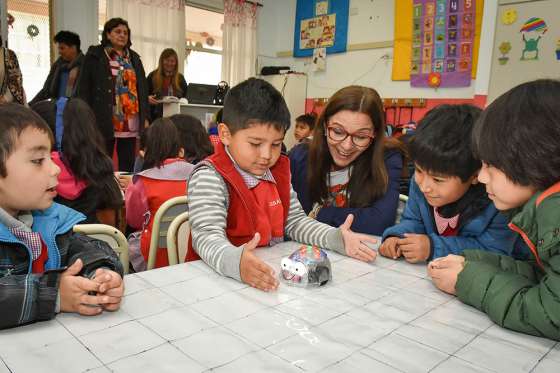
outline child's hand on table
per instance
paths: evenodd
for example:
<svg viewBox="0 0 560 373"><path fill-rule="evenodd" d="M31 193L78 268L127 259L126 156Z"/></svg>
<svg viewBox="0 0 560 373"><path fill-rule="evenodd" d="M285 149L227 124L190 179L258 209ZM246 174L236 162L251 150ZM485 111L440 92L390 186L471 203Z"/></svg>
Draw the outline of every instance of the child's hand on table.
<svg viewBox="0 0 560 373"><path fill-rule="evenodd" d="M276 278L274 270L255 255L253 251L258 245L260 238L260 234L256 233L252 240L251 240L245 244L241 258L240 265L240 275L243 282L251 286L264 291L272 291L277 289L278 285L278 281Z"/></svg>
<svg viewBox="0 0 560 373"><path fill-rule="evenodd" d="M339 228L341 231L344 243L345 250L347 255L356 259L366 262L371 262L375 260L377 255L377 252L373 250L366 245L366 241L373 244L377 243L377 239L365 234L356 233L350 230L351 225L353 221L353 215L349 214L343 224Z"/></svg>
<svg viewBox="0 0 560 373"><path fill-rule="evenodd" d="M428 274L432 279L436 287L443 291L453 295L456 295L456 284L459 273L463 270L465 262L465 258L462 256L449 254L448 256L431 261L428 265Z"/></svg>
<svg viewBox="0 0 560 373"><path fill-rule="evenodd" d="M420 262L425 261L430 257L430 251L431 243L429 238L427 235L421 234L405 233L404 238L398 239L397 244L399 250L408 262L412 263L416 263Z"/></svg>
<svg viewBox="0 0 560 373"><path fill-rule="evenodd" d="M99 285L98 295L103 295L107 296L106 302L102 304L104 309L110 311L114 311L119 308L124 292L124 283L122 277L117 273L111 270L103 268L100 268L96 270L94 279Z"/></svg>
<svg viewBox="0 0 560 373"><path fill-rule="evenodd" d="M390 258L395 260L402 256L401 250L399 249L398 242L399 238L392 236L394 237L389 237L385 239L379 249L379 252L382 256Z"/></svg>

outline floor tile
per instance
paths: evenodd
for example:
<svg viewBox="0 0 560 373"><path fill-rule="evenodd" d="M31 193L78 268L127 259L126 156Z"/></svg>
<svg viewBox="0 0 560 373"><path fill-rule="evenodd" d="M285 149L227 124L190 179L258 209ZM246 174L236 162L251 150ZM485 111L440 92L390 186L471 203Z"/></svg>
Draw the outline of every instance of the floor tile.
<svg viewBox="0 0 560 373"><path fill-rule="evenodd" d="M303 298L305 299L296 299L282 304L275 307L278 310L290 314L307 322L312 325L318 325L341 314L343 312L331 309L316 302Z"/></svg>
<svg viewBox="0 0 560 373"><path fill-rule="evenodd" d="M39 322L19 327L0 331L0 356L5 357L14 354L20 354L24 351L30 350L58 342L73 338L72 334L54 319L49 321Z"/></svg>
<svg viewBox="0 0 560 373"><path fill-rule="evenodd" d="M162 344L166 341L136 321L132 321L104 330L79 337L85 346L97 357L106 364L141 352Z"/></svg>
<svg viewBox="0 0 560 373"><path fill-rule="evenodd" d="M266 347L277 343L291 336L300 332L308 332L310 328L308 324L292 315L273 310L266 309L258 312L245 318L227 324L226 327L238 335L240 335L259 346Z"/></svg>
<svg viewBox="0 0 560 373"><path fill-rule="evenodd" d="M134 293L154 287L154 285L150 283L136 274L129 274L124 277L124 281L125 287L124 295L126 296L134 294Z"/></svg>
<svg viewBox="0 0 560 373"><path fill-rule="evenodd" d="M403 290L399 290L399 291L381 298L377 302L394 307L417 317L418 317L432 310L444 302L445 301L440 301Z"/></svg>
<svg viewBox="0 0 560 373"><path fill-rule="evenodd" d="M105 329L127 322L132 320L132 316L120 308L118 311L112 312L104 312L98 315L91 317L87 317L74 313L62 313L58 315L56 319L60 323L74 335L78 336Z"/></svg>
<svg viewBox="0 0 560 373"><path fill-rule="evenodd" d="M452 300L430 311L426 316L431 318L437 321L451 326L469 333L479 334L493 325L493 322L489 319L487 315L457 300Z"/></svg>
<svg viewBox="0 0 560 373"><path fill-rule="evenodd" d="M207 329L217 326L217 324L197 312L193 311L190 307L186 306L165 311L156 315L150 316L137 320L166 340L171 341L186 337Z"/></svg>
<svg viewBox="0 0 560 373"><path fill-rule="evenodd" d="M455 298L455 297L442 291L435 287L431 280L425 279L420 279L407 286L406 290L411 292L437 300L442 302L451 300Z"/></svg>
<svg viewBox="0 0 560 373"><path fill-rule="evenodd" d="M417 277L424 278L428 278L427 271L427 263L409 263L402 258L395 261L394 265L390 267L390 269L396 271L412 275Z"/></svg>
<svg viewBox="0 0 560 373"><path fill-rule="evenodd" d="M212 298L233 290L236 290L235 282L236 281L229 279L235 283L221 280L219 275L214 274L202 276L183 282L162 287L161 290L183 303L186 304L192 304L204 300ZM238 289L244 288L245 286L238 282Z"/></svg>
<svg viewBox="0 0 560 373"><path fill-rule="evenodd" d="M312 330L306 333L299 333L279 343L267 348L267 350L296 366L306 371L317 371L344 359L356 350L348 346L331 340L316 330Z"/></svg>
<svg viewBox="0 0 560 373"><path fill-rule="evenodd" d="M371 323L359 321L346 315L341 315L318 326L312 330L318 330L326 337L333 341L357 348L366 347L390 332L390 328L379 327L379 324L375 325L371 325Z"/></svg>
<svg viewBox="0 0 560 373"><path fill-rule="evenodd" d="M79 372L98 367L104 364L91 353L77 340L66 340L53 343L37 348L23 351L19 354L12 354L5 359L5 362L12 372L55 372L60 373L69 372Z"/></svg>
<svg viewBox="0 0 560 373"><path fill-rule="evenodd" d="M117 361L109 365L112 372L119 373L159 372L158 373L186 372L193 373L205 371L207 369L184 354L171 344L164 344L162 345L133 356Z"/></svg>
<svg viewBox="0 0 560 373"><path fill-rule="evenodd" d="M399 289L393 287L382 285L374 282L369 278L365 276L354 279L352 279L336 287L347 293L349 293L358 295L366 298L372 301L379 299L392 293Z"/></svg>
<svg viewBox="0 0 560 373"><path fill-rule="evenodd" d="M191 308L196 311L219 324L224 324L247 316L267 307L263 304L255 301L238 292L230 292L220 296L193 304Z"/></svg>
<svg viewBox="0 0 560 373"><path fill-rule="evenodd" d="M386 269L380 269L361 277L370 281L375 284L382 286L396 288L405 288L418 280L418 277L413 275L392 270L391 267Z"/></svg>
<svg viewBox="0 0 560 373"><path fill-rule="evenodd" d="M433 373L446 373L450 372L457 373L489 373L493 371L482 368L470 363L460 359L454 357L450 357L449 359L444 361L431 371Z"/></svg>
<svg viewBox="0 0 560 373"><path fill-rule="evenodd" d="M409 324L399 327L394 333L429 346L433 348L451 355L466 345L477 336L476 334L466 332L448 325L438 322L428 317L424 317L415 320Z"/></svg>
<svg viewBox="0 0 560 373"><path fill-rule="evenodd" d="M242 372L245 373L259 373L263 372L270 373L282 373L287 372L300 373L303 371L280 358L266 351L262 350L262 351L253 352L245 355L229 363L212 370L212 372L223 373L229 372L234 373Z"/></svg>
<svg viewBox="0 0 560 373"><path fill-rule="evenodd" d="M405 372L428 372L438 364L449 357L448 355L427 346L400 336L392 334L381 339L362 351L365 354L388 365Z"/></svg>
<svg viewBox="0 0 560 373"><path fill-rule="evenodd" d="M349 273L356 276L360 276L379 270L373 263L368 263L362 262L351 258L347 258L336 262L332 264L333 270L333 274L341 270Z"/></svg>
<svg viewBox="0 0 560 373"><path fill-rule="evenodd" d="M489 334L485 332L477 337L465 347L455 353L455 356L472 363L492 370L512 372L529 372L546 353L542 348L538 343L531 347L527 347L526 343L518 344L519 340L504 340L500 336L496 336L496 331ZM526 342L529 343L529 338Z"/></svg>
<svg viewBox="0 0 560 373"><path fill-rule="evenodd" d="M134 318L140 318L160 313L169 309L184 306L181 302L165 293L161 290L156 288L144 290L123 298L122 302L121 309Z"/></svg>
<svg viewBox="0 0 560 373"><path fill-rule="evenodd" d="M137 273L136 275L157 287L160 287L188 280L205 274L206 273L194 267L181 265L173 265Z"/></svg>
<svg viewBox="0 0 560 373"><path fill-rule="evenodd" d="M342 361L330 366L326 369L321 371L323 373L373 373L371 372L380 373L399 373L400 371L392 367L374 359L360 352L356 352Z"/></svg>
<svg viewBox="0 0 560 373"><path fill-rule="evenodd" d="M222 327L219 327L205 330L186 338L172 342L172 344L176 346L184 353L199 363L208 368L212 368L220 366L230 362L256 349L256 346L250 344L226 329Z"/></svg>
<svg viewBox="0 0 560 373"><path fill-rule="evenodd" d="M539 362L532 372L535 373L547 373L560 372L560 361L545 357L544 359Z"/></svg>
<svg viewBox="0 0 560 373"><path fill-rule="evenodd" d="M246 298L263 304L266 306L270 307L287 302L294 299L298 297L294 292L286 291L284 284L280 284L279 288L276 291L266 292L255 288L249 287L236 291Z"/></svg>

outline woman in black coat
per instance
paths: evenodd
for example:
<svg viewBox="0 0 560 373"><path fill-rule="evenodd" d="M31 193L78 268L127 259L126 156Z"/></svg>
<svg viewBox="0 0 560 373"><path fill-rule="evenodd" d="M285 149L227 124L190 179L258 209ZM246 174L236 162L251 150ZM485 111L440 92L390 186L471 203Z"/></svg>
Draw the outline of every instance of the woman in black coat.
<svg viewBox="0 0 560 373"><path fill-rule="evenodd" d="M113 18L105 23L102 38L101 45L89 47L85 57L77 89L77 96L85 100L91 107L95 114L98 127L105 141L106 148L109 156L113 155L114 146L116 145L120 171L132 171L134 162L136 141L141 131L148 125L149 111L147 82L145 78L145 72L139 55L131 49L131 37L128 22L120 18Z"/></svg>

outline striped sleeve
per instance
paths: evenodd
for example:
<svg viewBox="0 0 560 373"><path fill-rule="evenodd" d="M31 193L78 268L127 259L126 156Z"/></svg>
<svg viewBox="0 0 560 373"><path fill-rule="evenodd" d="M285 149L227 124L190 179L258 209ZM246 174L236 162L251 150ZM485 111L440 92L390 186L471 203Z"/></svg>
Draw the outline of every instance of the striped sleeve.
<svg viewBox="0 0 560 373"><path fill-rule="evenodd" d="M236 247L229 241L226 235L227 213L229 198L228 190L224 180L210 165L199 166L192 174L188 182L188 207L193 247L203 261L219 273L241 281L239 266L243 247Z"/></svg>
<svg viewBox="0 0 560 373"><path fill-rule="evenodd" d="M343 242L342 235L339 229L320 222L307 216L304 211L297 197L297 194L291 186L290 197L290 205L285 230L285 234L292 239L305 244L316 245L322 248L333 250L342 254L346 255Z"/></svg>

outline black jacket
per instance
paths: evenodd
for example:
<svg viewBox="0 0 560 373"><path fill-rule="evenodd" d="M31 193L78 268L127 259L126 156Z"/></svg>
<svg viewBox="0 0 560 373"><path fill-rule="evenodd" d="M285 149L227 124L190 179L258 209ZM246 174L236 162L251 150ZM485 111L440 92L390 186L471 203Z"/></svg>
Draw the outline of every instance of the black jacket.
<svg viewBox="0 0 560 373"><path fill-rule="evenodd" d="M43 87L29 103L30 106L40 101L51 98L56 100L58 97L60 74L64 66L67 66L69 68L78 67L78 78L76 81L74 88L74 93L76 89L79 78L80 70L84 60L84 56L81 50L75 60L70 65L65 61L61 58L58 58L53 64L46 79Z"/></svg>
<svg viewBox="0 0 560 373"><path fill-rule="evenodd" d="M147 77L148 91L148 95L155 95L161 97L168 95L164 92L157 92L153 84L153 77L157 70L153 70ZM155 105L150 105L150 112L152 121L163 116L163 104L159 104ZM179 82L181 93L176 93L175 96L179 98L187 97L187 84L183 75L179 72Z"/></svg>
<svg viewBox="0 0 560 373"><path fill-rule="evenodd" d="M111 141L114 137L114 130L112 120L114 100L113 93L114 89L114 85L107 56L102 45L98 45L89 47L83 63L77 88L76 95L86 101L95 113L98 127L102 135L106 142ZM131 62L136 74L138 99L139 103L139 124L141 131L144 126L144 121L149 119L148 92L144 69L139 54L129 49Z"/></svg>

